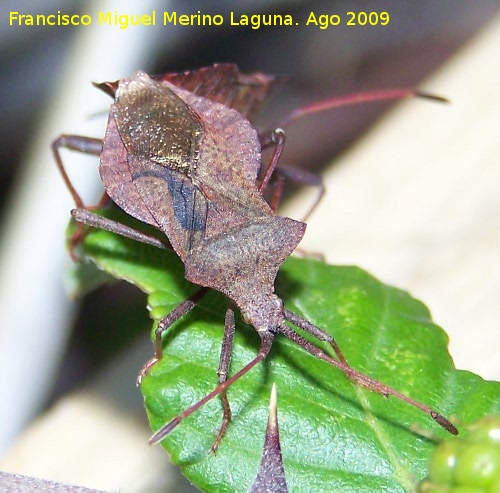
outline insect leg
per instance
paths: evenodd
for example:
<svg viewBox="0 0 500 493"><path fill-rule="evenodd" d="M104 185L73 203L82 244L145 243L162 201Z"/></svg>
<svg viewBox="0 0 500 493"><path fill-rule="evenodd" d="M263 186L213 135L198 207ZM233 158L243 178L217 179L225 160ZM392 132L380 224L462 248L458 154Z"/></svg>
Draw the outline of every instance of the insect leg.
<svg viewBox="0 0 500 493"><path fill-rule="evenodd" d="M62 135L52 142L51 146L56 163L65 183L73 198L76 206L79 208L86 208L81 198L71 182L63 164L60 154L60 148L64 147L70 150L77 151L85 154L89 154L99 156L102 150L103 141L100 139L74 135Z"/></svg>
<svg viewBox="0 0 500 493"><path fill-rule="evenodd" d="M277 127L284 127L293 121L308 115L334 109L339 107L371 102L394 100L403 99L413 97L419 97L439 102L448 102L445 98L429 94L413 89L389 89L356 93L343 96L325 99L301 106L292 111L280 121ZM301 176L300 172L296 172L283 167L279 167L276 174L279 176L281 174L305 184L319 187L319 194L305 215L303 222L306 222L309 217L319 203L325 191L324 185L321 180L311 173L305 173ZM263 149L276 144L275 129L259 132L259 139ZM281 189L282 183L278 182L277 188L271 202L272 210L276 210L281 194ZM274 168L269 171L271 164L265 175L265 179L269 180L274 170ZM266 188L261 185L260 189ZM298 178L294 178L294 173Z"/></svg>
<svg viewBox="0 0 500 493"><path fill-rule="evenodd" d="M273 129L272 135L273 143L275 143L275 148L272 156L271 161L266 170L258 189L261 193L264 189L265 190L272 175L280 158L284 148L286 138L284 130L280 128Z"/></svg>
<svg viewBox="0 0 500 493"><path fill-rule="evenodd" d="M221 350L219 365L217 372L220 384L226 381L231 361L233 347L235 328L234 310L229 306L226 312L224 334ZM223 409L223 420L216 439L211 449L212 452L216 452L222 439L226 432L229 423L231 419L231 411L226 392L225 390L221 392L221 398Z"/></svg>
<svg viewBox="0 0 500 493"><path fill-rule="evenodd" d="M171 248L169 244L153 236L137 230L124 224L102 216L83 208L73 209L71 212L72 217L79 223L89 226L102 229L123 236L127 238L159 248L171 250Z"/></svg>
<svg viewBox="0 0 500 493"><path fill-rule="evenodd" d="M272 196L268 202L272 210L276 212L279 206L283 190L284 181L285 179L283 175L278 171L282 168L277 168L277 171L273 177L274 184L274 188Z"/></svg>
<svg viewBox="0 0 500 493"><path fill-rule="evenodd" d="M333 336L327 333L322 329L316 326L307 320L288 310L284 309L283 313L286 319L291 322L298 327L320 340L327 342L331 345L340 361L347 366L347 362Z"/></svg>
<svg viewBox="0 0 500 493"><path fill-rule="evenodd" d="M100 139L74 135L62 135L52 142L51 146L56 163L64 181L73 198L76 206L82 209L93 209L104 206L109 200L108 195L104 192L98 203L94 206L86 206L71 182L62 161L60 153L60 148L65 148L87 154L99 156L101 153L103 141ZM81 223L75 231L70 241L70 254L73 260L77 260L74 250L75 246L83 239L84 233Z"/></svg>
<svg viewBox="0 0 500 493"><path fill-rule="evenodd" d="M326 189L322 179L319 175L299 168L289 168L282 166L278 166L276 169L275 177L282 182L286 179L291 180L301 185L311 187L315 187L317 190L317 194L309 208L301 219L301 222L307 222L311 215L320 203L326 191ZM279 181L277 187L279 186Z"/></svg>
<svg viewBox="0 0 500 493"><path fill-rule="evenodd" d="M141 232L121 223L117 222L94 213L85 209L75 209L70 212L74 219L80 223L112 232L136 241L148 244L163 249L170 249L170 247L157 238ZM158 325L155 331L155 355L142 368L137 379L137 383L139 386L144 377L152 366L162 358L163 349L162 346L162 336L174 322L189 312L206 293L208 289L202 288L189 298L183 302L159 321ZM228 402L224 393L223 397L224 419L229 422L231 416ZM232 339L231 337L229 348L229 360L226 369L226 376L230 360L230 354L232 347ZM224 434L227 423L223 427L219 433L220 440ZM234 333L234 313L233 315L233 335Z"/></svg>
<svg viewBox="0 0 500 493"><path fill-rule="evenodd" d="M140 385L144 377L152 366L162 359L163 355L162 336L168 330L171 325L194 308L200 299L208 292L208 288L201 288L171 311L159 321L158 325L155 331L155 356L145 364L141 370L137 379L137 385Z"/></svg>
<svg viewBox="0 0 500 493"><path fill-rule="evenodd" d="M317 358L329 363L344 372L345 375L358 385L365 387L386 397L391 395L403 401L428 414L441 426L453 435L458 435L458 430L454 425L442 415L428 406L420 402L415 400L404 394L354 369L344 361L338 361L330 357L319 348L301 336L291 328L283 324L279 329L281 333Z"/></svg>
<svg viewBox="0 0 500 493"><path fill-rule="evenodd" d="M225 391L228 387L244 375L249 371L267 356L271 348L275 335L273 332L268 331L264 332L259 332L261 339L261 343L259 351L256 357L231 377L218 385L215 389L193 405L184 411L161 428L148 441L152 444L158 443L168 435L184 419L189 416L211 399Z"/></svg>

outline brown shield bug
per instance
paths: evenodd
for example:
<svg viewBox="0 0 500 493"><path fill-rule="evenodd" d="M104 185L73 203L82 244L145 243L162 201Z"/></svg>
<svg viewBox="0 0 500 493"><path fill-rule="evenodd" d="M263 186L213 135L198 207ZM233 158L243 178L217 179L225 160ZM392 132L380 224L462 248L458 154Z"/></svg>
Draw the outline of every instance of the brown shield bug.
<svg viewBox="0 0 500 493"><path fill-rule="evenodd" d="M267 356L277 335L282 334L316 357L340 369L354 382L386 396L392 395L427 413L444 428L455 435L458 431L446 418L429 407L353 369L346 361L333 337L307 320L284 308L283 302L274 292L275 277L281 265L299 244L305 231L306 224L276 214L260 193L275 169L284 145L284 132L279 129L259 135L245 115L254 115L278 79L261 74L241 75L230 65L233 76L221 75L220 86L210 84L211 68L175 75L152 78L141 71L131 78L98 85L114 97L104 141L63 135L52 144L56 159L78 207L72 214L78 222L99 227L158 246L164 243L122 225L100 217L86 209L66 176L59 153L60 146L100 155L100 173L107 195L128 214L159 229L168 239L170 245L184 263L186 279L203 288L161 320L156 330L156 355L142 370L139 380L162 355L162 334L177 320L191 310L209 287L222 293L232 302L226 313L224 335L218 372L219 384L214 390L157 431L151 439L153 443L160 441L184 419L217 395L221 395L224 413L221 428L212 448L216 450L230 421L231 411L225 392L227 388ZM229 378L228 375L235 327L233 307L238 307L245 322L252 325L260 336L260 348L255 358ZM282 124L308 113L368 100L391 99L419 95L411 89L368 93L324 101L300 108L284 119ZM285 321L330 344L337 355L336 360L297 333ZM274 155L262 181L258 186L257 179L261 164L261 148L275 144Z"/></svg>

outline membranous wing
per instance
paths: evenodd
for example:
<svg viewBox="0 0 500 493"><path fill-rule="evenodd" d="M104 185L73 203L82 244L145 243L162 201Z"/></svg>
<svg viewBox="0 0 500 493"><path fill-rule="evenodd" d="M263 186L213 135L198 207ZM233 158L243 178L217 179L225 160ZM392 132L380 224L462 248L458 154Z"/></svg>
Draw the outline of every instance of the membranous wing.
<svg viewBox="0 0 500 493"><path fill-rule="evenodd" d="M154 80L167 81L178 87L236 110L252 122L257 118L263 104L273 90L281 85L286 79L285 77L271 75L259 72L255 72L246 74L241 72L235 64L223 63L177 73L169 73L159 76L152 76Z"/></svg>

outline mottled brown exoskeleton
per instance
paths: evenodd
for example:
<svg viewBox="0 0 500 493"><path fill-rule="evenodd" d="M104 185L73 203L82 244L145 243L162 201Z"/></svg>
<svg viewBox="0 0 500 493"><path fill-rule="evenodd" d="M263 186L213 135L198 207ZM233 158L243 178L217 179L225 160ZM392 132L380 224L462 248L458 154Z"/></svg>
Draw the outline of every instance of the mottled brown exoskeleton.
<svg viewBox="0 0 500 493"><path fill-rule="evenodd" d="M53 145L56 159L78 207L72 214L80 223L103 228L157 246L163 246L162 242L97 215L86 209L66 176L59 154L60 146L100 155L100 173L107 195L128 214L161 230L185 266L185 278L203 288L161 320L156 331L156 355L142 370L139 380L162 355L162 335L173 323L192 309L209 287L226 295L230 302L225 321L225 330L218 373L219 385L209 394L156 432L150 441L158 442L174 429L182 420L216 395L222 395L223 421L212 449L216 450L230 421L231 411L225 392L228 387L268 355L275 337L281 333L315 356L340 369L354 382L387 396L392 394L425 412L454 435L458 431L448 420L434 410L355 370L348 365L333 337L301 317L283 308L283 301L274 293L274 283L279 268L301 241L306 225L290 218L277 216L260 192L275 167L284 144L283 130L260 135L246 117L256 111L277 79L263 74L242 75L232 65L222 65L197 71L152 78L141 71L129 79L98 85L114 97L104 141L62 135ZM244 321L254 327L262 340L256 357L228 379L234 332L234 307L239 309ZM272 143L271 135L275 142L275 151L266 178L257 186L257 178L261 165L261 148ZM289 327L286 320L332 346L338 359L331 357ZM350 98L305 106L285 120L309 113L359 100ZM222 88L210 90L210 76L221 67L230 68L232 76L222 76ZM414 90L365 94L365 99L382 99L381 94L394 98L415 95Z"/></svg>

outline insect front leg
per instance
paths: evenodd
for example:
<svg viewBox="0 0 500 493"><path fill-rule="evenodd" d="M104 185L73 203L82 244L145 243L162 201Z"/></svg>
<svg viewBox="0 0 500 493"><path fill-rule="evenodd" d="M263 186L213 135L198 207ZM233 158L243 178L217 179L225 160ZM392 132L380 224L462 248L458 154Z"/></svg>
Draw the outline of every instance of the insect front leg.
<svg viewBox="0 0 500 493"><path fill-rule="evenodd" d="M253 359L237 372L218 386L210 393L177 416L158 430L154 434L149 440L150 444L158 443L177 427L181 422L209 401L226 390L231 385L247 373L255 366L267 357L271 348L276 333L269 331L259 332L261 343L258 353Z"/></svg>
<svg viewBox="0 0 500 493"><path fill-rule="evenodd" d="M258 189L261 192L266 189L270 179L273 174L276 167L279 161L284 148L286 138L284 130L280 128L273 129L272 138L272 143L276 145L270 162L265 172Z"/></svg>
<svg viewBox="0 0 500 493"><path fill-rule="evenodd" d="M208 291L205 287L197 291L191 296L180 304L159 321L158 325L155 331L155 356L147 362L143 367L140 372L137 379L137 385L141 384L143 379L153 365L154 366L163 356L163 347L162 342L163 334L169 329L171 325L194 308L198 302Z"/></svg>
<svg viewBox="0 0 500 493"><path fill-rule="evenodd" d="M282 166L278 166L275 173L275 177L283 183L285 179L290 180L300 185L308 187L313 187L317 190L317 194L305 214L300 219L301 222L307 222L309 218L320 203L323 198L326 191L326 188L320 175L298 168L289 168Z"/></svg>
<svg viewBox="0 0 500 493"><path fill-rule="evenodd" d="M226 312L224 333L218 370L217 373L219 380L219 384L221 384L227 380L232 355L235 329L235 325L234 310L229 306ZM223 410L223 420L216 439L212 446L211 451L215 453L217 450L222 439L225 434L232 416L230 407L226 392L224 389L221 393L221 398Z"/></svg>

